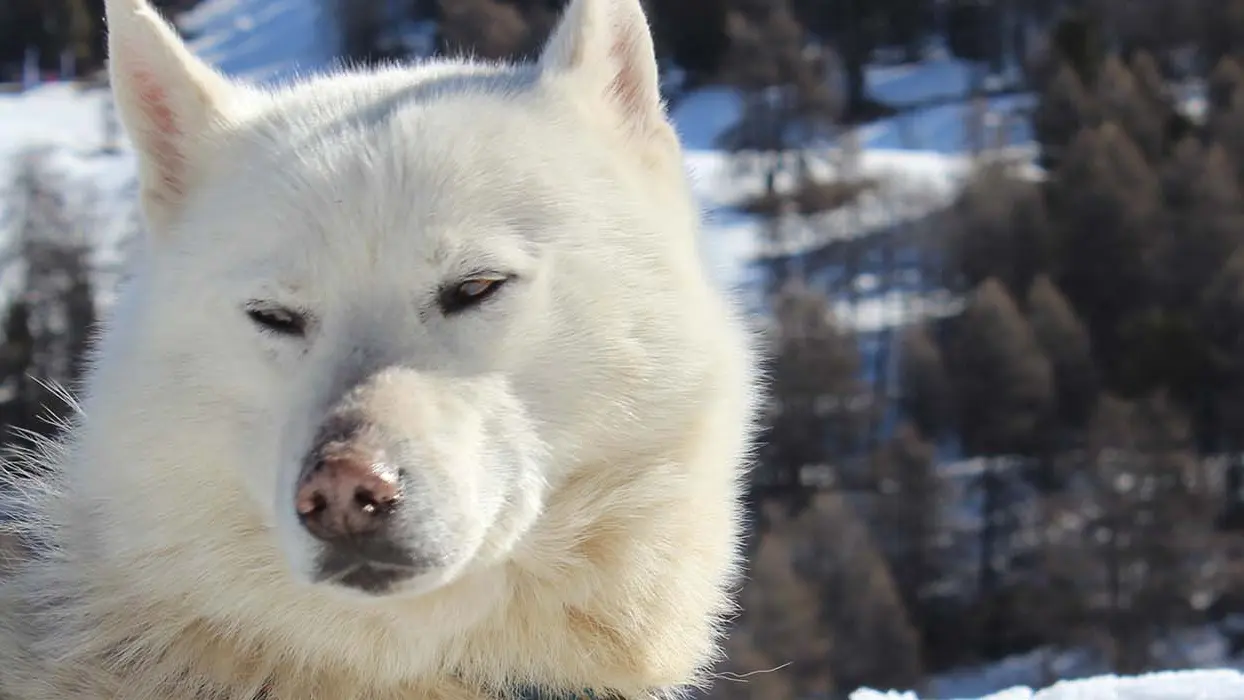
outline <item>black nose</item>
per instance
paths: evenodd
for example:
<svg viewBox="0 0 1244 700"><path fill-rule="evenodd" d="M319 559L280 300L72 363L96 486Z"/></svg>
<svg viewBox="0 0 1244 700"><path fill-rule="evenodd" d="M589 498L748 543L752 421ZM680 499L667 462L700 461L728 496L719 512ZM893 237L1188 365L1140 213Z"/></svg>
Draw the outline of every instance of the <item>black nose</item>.
<svg viewBox="0 0 1244 700"><path fill-rule="evenodd" d="M321 458L303 476L296 495L296 508L304 527L316 538L329 543L350 539L361 539L381 533L402 498L402 488L397 470L379 462L372 462L360 454Z"/></svg>

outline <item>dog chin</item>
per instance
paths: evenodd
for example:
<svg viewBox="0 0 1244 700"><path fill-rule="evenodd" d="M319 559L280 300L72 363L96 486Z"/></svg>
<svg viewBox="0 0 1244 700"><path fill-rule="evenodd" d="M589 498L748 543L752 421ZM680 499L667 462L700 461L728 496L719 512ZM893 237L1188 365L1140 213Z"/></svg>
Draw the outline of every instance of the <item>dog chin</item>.
<svg viewBox="0 0 1244 700"><path fill-rule="evenodd" d="M304 580L316 589L354 601L381 601L412 598L428 594L449 585L458 577L459 567L441 565L396 565L384 562L357 562L333 568L317 568L307 574Z"/></svg>

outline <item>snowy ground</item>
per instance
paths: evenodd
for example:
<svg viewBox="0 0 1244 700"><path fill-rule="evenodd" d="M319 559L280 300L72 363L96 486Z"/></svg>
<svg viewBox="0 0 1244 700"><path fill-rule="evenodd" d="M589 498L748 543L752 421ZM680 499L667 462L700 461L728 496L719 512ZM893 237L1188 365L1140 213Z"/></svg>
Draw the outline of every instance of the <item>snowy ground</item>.
<svg viewBox="0 0 1244 700"><path fill-rule="evenodd" d="M983 700L1237 700L1244 697L1244 675L1232 670L1202 670L1178 672L1158 673L1132 678L1105 676L1073 681L1062 681L1040 691L1024 687L1012 687L990 695ZM917 700L917 696L910 693L885 693L869 690L859 690L851 696L851 700ZM939 696L936 700L968 700Z"/></svg>
<svg viewBox="0 0 1244 700"><path fill-rule="evenodd" d="M1078 681L1109 676L1109 671L1103 659L1085 650L1070 650L1059 652L1038 650L977 667L964 668L940 674L930 679L928 693L921 700L965 700L984 697L1008 689L1041 688L1057 680ZM1244 683L1244 677L1231 675L1244 670L1244 658L1233 657L1224 635L1212 625L1174 633L1155 649L1158 667L1169 673L1157 674L1162 678L1169 678L1172 672L1210 669L1227 672L1220 677L1236 679L1228 687L1237 691L1226 695L1139 695L1124 693L1100 696L1096 694L1036 696L1040 700L1151 700L1202 700L1206 698L1244 698L1240 683ZM1028 700L1029 695L1019 694L1014 696L1002 696L996 700ZM1168 688L1171 681L1155 681L1153 688ZM880 700L875 696L865 696L852 700Z"/></svg>

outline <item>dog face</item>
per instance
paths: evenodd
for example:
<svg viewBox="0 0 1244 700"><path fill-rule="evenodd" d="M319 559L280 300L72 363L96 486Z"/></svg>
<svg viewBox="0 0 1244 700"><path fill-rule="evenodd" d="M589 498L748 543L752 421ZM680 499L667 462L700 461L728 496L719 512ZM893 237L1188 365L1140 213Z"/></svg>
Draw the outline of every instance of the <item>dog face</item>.
<svg viewBox="0 0 1244 700"><path fill-rule="evenodd" d="M576 0L535 66L441 63L369 73L326 76L270 92L232 83L198 62L162 20L137 0L109 4L113 79L120 114L137 148L150 238L108 340L144 378L129 394L166 419L193 426L194 439L171 436L162 449L180 454L171 468L196 507L188 517L237 517L254 510L270 528L294 579L369 597L417 594L447 585L468 570L504 561L538 519L550 487L587 465L661 441L695 366L688 364L685 337L698 321L672 312L686 279L696 291L695 215L683 182L677 143L661 111L651 41L637 0Z"/></svg>

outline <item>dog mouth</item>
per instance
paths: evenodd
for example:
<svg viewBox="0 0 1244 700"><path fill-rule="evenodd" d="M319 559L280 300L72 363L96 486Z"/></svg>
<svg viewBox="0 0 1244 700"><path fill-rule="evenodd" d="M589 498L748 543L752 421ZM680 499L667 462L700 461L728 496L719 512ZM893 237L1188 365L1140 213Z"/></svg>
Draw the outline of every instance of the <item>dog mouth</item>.
<svg viewBox="0 0 1244 700"><path fill-rule="evenodd" d="M409 587L404 585L444 569L449 562L443 557L433 556L391 543L361 542L342 543L321 550L313 580L315 584L350 589L373 596L381 596L398 592Z"/></svg>
<svg viewBox="0 0 1244 700"><path fill-rule="evenodd" d="M345 587L376 596L391 593L403 583L415 578L426 571L425 567L368 560L361 560L344 564L334 568L323 568L315 580L316 583Z"/></svg>

